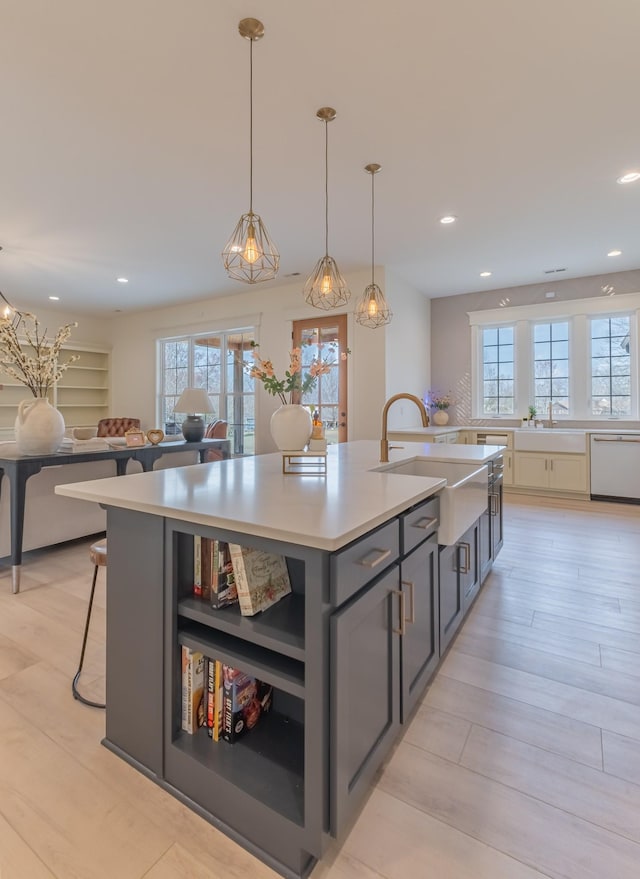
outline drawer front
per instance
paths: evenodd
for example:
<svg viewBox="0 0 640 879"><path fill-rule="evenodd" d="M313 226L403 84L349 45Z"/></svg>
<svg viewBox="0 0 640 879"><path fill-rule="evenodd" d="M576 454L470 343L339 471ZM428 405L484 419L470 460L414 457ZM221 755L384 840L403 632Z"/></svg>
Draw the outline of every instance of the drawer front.
<svg viewBox="0 0 640 879"><path fill-rule="evenodd" d="M356 541L332 556L330 562L330 588L331 602L335 607L347 600L368 582L376 577L398 558L400 553L399 521L395 519L375 531Z"/></svg>
<svg viewBox="0 0 640 879"><path fill-rule="evenodd" d="M438 529L439 521L439 497L434 497L400 516L401 532L401 551L404 556Z"/></svg>

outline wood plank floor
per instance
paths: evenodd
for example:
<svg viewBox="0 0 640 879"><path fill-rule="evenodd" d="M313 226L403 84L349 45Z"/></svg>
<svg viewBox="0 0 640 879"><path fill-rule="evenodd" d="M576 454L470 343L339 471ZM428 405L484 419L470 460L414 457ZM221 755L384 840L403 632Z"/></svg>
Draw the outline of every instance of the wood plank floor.
<svg viewBox="0 0 640 879"><path fill-rule="evenodd" d="M347 839L328 852L312 879L542 879L636 879L640 874L640 507L508 495L505 504L505 544L493 572ZM277 875L102 747L104 714L73 701L69 684L77 663L91 575L87 540L68 545L26 554L21 594L10 595L10 566L0 561L0 879L274 879ZM84 679L87 696L103 695L105 599L101 572Z"/></svg>

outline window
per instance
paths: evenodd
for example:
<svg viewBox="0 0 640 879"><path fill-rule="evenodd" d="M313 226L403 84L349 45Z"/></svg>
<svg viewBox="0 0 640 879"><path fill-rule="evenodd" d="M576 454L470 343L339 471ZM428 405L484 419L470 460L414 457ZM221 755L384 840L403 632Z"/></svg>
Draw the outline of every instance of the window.
<svg viewBox="0 0 640 879"><path fill-rule="evenodd" d="M591 410L593 415L606 415L622 417L629 417L632 411L631 396L630 319L628 315L591 319Z"/></svg>
<svg viewBox="0 0 640 879"><path fill-rule="evenodd" d="M483 310L469 313L472 353L471 416L479 418L526 417L529 407L534 407L542 418L546 418L551 403L551 413L556 422L568 418L584 421L598 419L638 419L640 412L640 361L637 342L640 332L640 293L540 303Z"/></svg>
<svg viewBox="0 0 640 879"><path fill-rule="evenodd" d="M228 433L234 455L253 454L255 450L254 438L255 422L255 394L254 383L244 370L245 363L252 362L251 347L254 331L244 330L160 340L160 389L159 412L164 431L168 435L180 433L181 422L187 416L174 412L175 405L182 391L188 387L205 388L215 410L209 417L210 421L221 419L228 421Z"/></svg>
<svg viewBox="0 0 640 879"><path fill-rule="evenodd" d="M570 410L569 381L569 321L535 324L533 328L533 347L534 405L538 413L546 413L551 402L553 414L567 415Z"/></svg>
<svg viewBox="0 0 640 879"><path fill-rule="evenodd" d="M482 397L483 401L482 408L483 414L489 417L497 415L514 415L514 326L508 326L483 328L482 334L483 368Z"/></svg>

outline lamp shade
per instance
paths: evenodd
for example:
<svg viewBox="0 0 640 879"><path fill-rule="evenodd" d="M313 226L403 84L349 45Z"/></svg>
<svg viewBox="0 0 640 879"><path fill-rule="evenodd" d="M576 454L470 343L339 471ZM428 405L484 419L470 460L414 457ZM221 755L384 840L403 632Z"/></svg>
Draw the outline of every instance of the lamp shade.
<svg viewBox="0 0 640 879"><path fill-rule="evenodd" d="M188 388L183 391L174 408L174 412L192 414L210 413L214 412L214 408L205 390L200 388Z"/></svg>

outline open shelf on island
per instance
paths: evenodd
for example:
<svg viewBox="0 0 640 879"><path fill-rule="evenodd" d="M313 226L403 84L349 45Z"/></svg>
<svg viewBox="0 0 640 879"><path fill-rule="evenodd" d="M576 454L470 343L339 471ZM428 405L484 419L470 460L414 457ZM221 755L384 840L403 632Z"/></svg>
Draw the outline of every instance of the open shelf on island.
<svg viewBox="0 0 640 879"><path fill-rule="evenodd" d="M203 599L189 597L178 601L178 615L252 642L300 661L304 661L304 623L305 603L303 595L291 593L266 610L253 616L242 616L238 604L220 609L211 608Z"/></svg>

